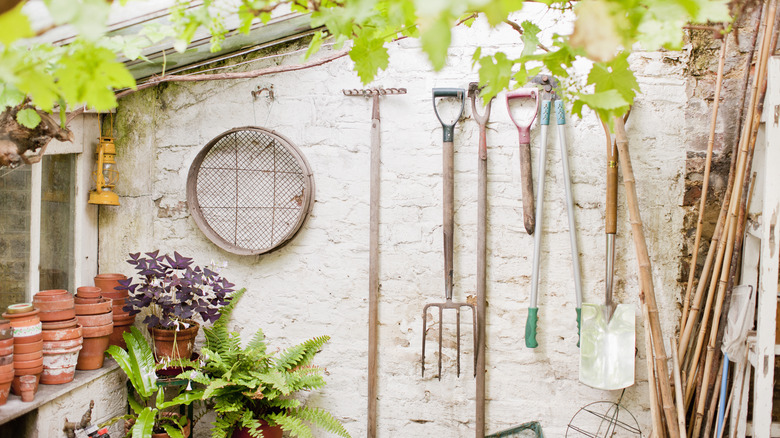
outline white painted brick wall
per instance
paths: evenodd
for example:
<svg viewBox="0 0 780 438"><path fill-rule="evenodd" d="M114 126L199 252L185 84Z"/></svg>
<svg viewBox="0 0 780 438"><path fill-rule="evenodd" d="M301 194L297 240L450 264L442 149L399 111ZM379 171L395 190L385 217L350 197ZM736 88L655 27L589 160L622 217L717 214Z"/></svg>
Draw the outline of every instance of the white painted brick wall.
<svg viewBox="0 0 780 438"><path fill-rule="evenodd" d="M328 386L308 399L337 415L355 438L365 434L366 412L368 226L370 100L342 96L342 88L362 88L346 57L317 68L249 80L171 85L144 91L122 100L117 117L121 206L100 209L100 272L132 272L124 261L128 252L159 250L193 256L199 264L228 260L227 278L249 290L235 313L235 327L247 337L261 327L274 345L286 346L323 333L333 337L316 361L328 369ZM464 331L463 377L454 378L454 326L446 324L443 380L435 379L435 354L430 355L425 379L420 377L421 314L424 303L441 301L443 294L441 219L441 129L431 106L431 87L465 87L476 78L470 63L474 43L485 46L484 50L520 50L516 33L507 27L491 32L479 19L472 28L456 29L448 68L433 74L414 39L390 44L391 67L377 77L376 85L408 88L408 95L381 98L382 148L379 429L381 437L474 436L474 382L469 364L473 359L468 330ZM533 238L523 231L517 131L507 116L503 94L494 103L488 135L489 171L487 417L489 433L529 420L540 420L547 436L563 437L567 424L580 407L597 400L617 400L620 393L595 390L578 383L578 356L573 285L560 164L554 128L549 139L545 223L536 227L544 232L540 295L539 348L526 349L523 336L529 298ZM312 167L317 188L313 212L298 236L281 250L263 256L241 257L226 253L208 241L185 210L172 213L168 210L186 200L185 185L190 162L209 140L228 129L250 125L265 126L287 136L302 149ZM683 177L686 129L683 113L686 81L680 68L670 69L662 58L681 54L639 53L632 58L644 93L638 98L628 126L638 190L665 336L672 335L677 319L677 268L681 242ZM602 302L604 282L604 242L603 231L605 140L595 117L590 113L582 120L569 120L566 132L572 169L585 302ZM455 300L463 300L475 291L477 128L468 105L455 133ZM621 184L616 268L617 302L638 304L637 270ZM643 347L638 348L637 384L626 391L624 404L650 432ZM250 90L273 83L276 99L272 104L263 96L253 102ZM540 145L537 126L532 135L533 169ZM638 321L637 344L643 346L644 334ZM273 61L261 61L248 68L271 66ZM299 62L297 54L283 62Z"/></svg>

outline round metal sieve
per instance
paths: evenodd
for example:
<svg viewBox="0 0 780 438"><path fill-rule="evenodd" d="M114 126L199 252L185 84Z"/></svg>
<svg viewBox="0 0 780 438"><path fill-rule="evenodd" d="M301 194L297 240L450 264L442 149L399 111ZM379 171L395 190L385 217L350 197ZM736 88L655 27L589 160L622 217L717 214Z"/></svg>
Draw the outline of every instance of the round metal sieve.
<svg viewBox="0 0 780 438"><path fill-rule="evenodd" d="M286 138L273 131L256 127L243 127L226 131L209 142L197 155L190 168L187 181L187 198L189 211L201 231L214 243L224 250L241 255L254 255L266 253L280 247L293 238L307 217L314 200L314 184L311 170L305 158L298 148Z"/></svg>

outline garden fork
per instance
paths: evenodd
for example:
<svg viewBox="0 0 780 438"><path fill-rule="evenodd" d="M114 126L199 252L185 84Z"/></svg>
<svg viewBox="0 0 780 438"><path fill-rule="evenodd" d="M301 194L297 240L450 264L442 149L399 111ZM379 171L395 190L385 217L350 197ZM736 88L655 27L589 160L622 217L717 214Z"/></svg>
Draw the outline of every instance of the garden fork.
<svg viewBox="0 0 780 438"><path fill-rule="evenodd" d="M424 378L425 364L425 346L427 323L427 313L430 308L438 308L439 312L438 353L438 378L441 379L442 361L442 351L443 313L445 309L454 309L456 314L457 358L457 375L460 376L460 312L463 307L472 310L474 342L476 347L477 326L475 305L469 303L453 301L453 271L454 197L454 148L453 141L455 125L462 114L465 101L465 90L458 88L434 88L433 93L433 102L436 115L443 127L443 232L445 287L445 302L439 303L428 303L423 310L422 366L422 374ZM436 98L456 98L460 104L460 110L452 123L447 125L439 115Z"/></svg>

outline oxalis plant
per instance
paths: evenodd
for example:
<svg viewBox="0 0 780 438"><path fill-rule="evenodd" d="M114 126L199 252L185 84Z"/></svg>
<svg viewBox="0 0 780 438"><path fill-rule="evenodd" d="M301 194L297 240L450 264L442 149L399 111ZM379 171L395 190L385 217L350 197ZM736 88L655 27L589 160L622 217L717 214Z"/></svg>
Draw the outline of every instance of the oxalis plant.
<svg viewBox="0 0 780 438"><path fill-rule="evenodd" d="M341 423L325 410L307 406L301 401L293 397L296 393L319 389L326 384L323 375L324 369L311 364L314 357L328 340L328 336L315 337L281 352L270 350L262 330L258 330L244 348L239 334L228 331L227 326L236 303L246 290L238 291L217 322L211 327L204 329L206 340L205 346L201 349L201 362L195 371L187 371L179 376L201 384L205 387L191 392L200 397L217 412L217 418L212 424L212 438L228 438L235 429L246 428L252 437L262 437L261 420L272 426L278 426L291 436L309 438L314 436L309 423L343 437L350 436Z"/></svg>
<svg viewBox="0 0 780 438"><path fill-rule="evenodd" d="M175 252L171 255L160 255L158 251L131 254L127 262L135 268L138 278L135 282L133 277L121 281L118 290L128 290L129 296L124 309L132 315L139 314L144 308L149 311L143 321L150 328L180 329L190 327L196 321L192 320L197 316L204 322L213 323L219 319L221 308L229 303L235 286L219 274L216 269L203 268L199 266L193 266L193 259Z"/></svg>

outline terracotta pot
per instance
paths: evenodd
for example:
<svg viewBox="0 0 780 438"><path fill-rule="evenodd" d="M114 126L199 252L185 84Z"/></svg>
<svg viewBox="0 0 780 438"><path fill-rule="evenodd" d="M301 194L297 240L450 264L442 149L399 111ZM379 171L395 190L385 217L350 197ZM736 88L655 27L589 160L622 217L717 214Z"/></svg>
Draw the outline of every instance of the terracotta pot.
<svg viewBox="0 0 780 438"><path fill-rule="evenodd" d="M9 320L13 318L5 315L18 315L28 313L34 311L34 307L32 303L19 303L8 306L7 312L2 315Z"/></svg>
<svg viewBox="0 0 780 438"><path fill-rule="evenodd" d="M71 294L67 293L65 295L57 296L46 296L42 297L37 294L33 299L33 303L34 307L42 311L47 311L60 310L66 308L71 307L74 300L74 298Z"/></svg>
<svg viewBox="0 0 780 438"><path fill-rule="evenodd" d="M0 383L10 382L13 380L14 376L14 371L12 368L12 370L0 373Z"/></svg>
<svg viewBox="0 0 780 438"><path fill-rule="evenodd" d="M43 353L42 349L28 353L18 354L14 354L14 363L25 363L36 360L42 357Z"/></svg>
<svg viewBox="0 0 780 438"><path fill-rule="evenodd" d="M14 331L12 326L11 328L10 323L9 323L7 328L4 328L0 329L0 341L13 338L13 333Z"/></svg>
<svg viewBox="0 0 780 438"><path fill-rule="evenodd" d="M4 355L0 355L0 367L10 364L13 364L14 357L13 353L12 353Z"/></svg>
<svg viewBox="0 0 780 438"><path fill-rule="evenodd" d="M35 393L37 391L38 381L38 377L33 375L26 375L19 378L20 384L21 397L23 402L33 402Z"/></svg>
<svg viewBox="0 0 780 438"><path fill-rule="evenodd" d="M52 351L67 349L76 347L82 345L84 339L80 337L75 339L62 340L58 341L44 341L42 349L44 355Z"/></svg>
<svg viewBox="0 0 780 438"><path fill-rule="evenodd" d="M113 331L110 337L110 345L116 345L126 350L126 344L123 337L123 333L130 332L135 320L136 315L130 315L119 317L115 314L114 320Z"/></svg>
<svg viewBox="0 0 780 438"><path fill-rule="evenodd" d="M32 370L35 372L27 372L23 374L16 375L13 379L11 389L12 387L12 393L17 395L21 395L21 377L29 375L35 377L36 384L35 385L37 390L37 385L39 380L40 374L42 371L42 366L36 370Z"/></svg>
<svg viewBox="0 0 780 438"><path fill-rule="evenodd" d="M41 341L23 344L15 344L13 348L14 354L23 354L30 353L42 350L43 346L43 341Z"/></svg>
<svg viewBox="0 0 780 438"><path fill-rule="evenodd" d="M282 428L279 426L275 426L273 427L269 426L267 422L260 420L261 425L260 429L264 438L282 438L283 434ZM233 430L232 438L251 438L248 428L237 428Z"/></svg>
<svg viewBox="0 0 780 438"><path fill-rule="evenodd" d="M98 302L90 304L75 304L75 310L77 315L94 315L106 313L112 311L112 300L105 298L101 298Z"/></svg>
<svg viewBox="0 0 780 438"><path fill-rule="evenodd" d="M86 326L82 327L83 337L86 338L92 338L105 336L109 336L113 331L113 322L104 325L98 326Z"/></svg>
<svg viewBox="0 0 780 438"><path fill-rule="evenodd" d="M115 305L124 305L126 300L129 296L128 291L120 292L119 291L114 293L103 292L102 295L103 298L109 298L113 300Z"/></svg>
<svg viewBox="0 0 780 438"><path fill-rule="evenodd" d="M12 355L13 353L14 344L12 343L13 344L7 347L1 347L0 350L0 356L3 356Z"/></svg>
<svg viewBox="0 0 780 438"><path fill-rule="evenodd" d="M7 364L0 365L0 375L6 375L9 373L13 373L14 369L14 364L12 360L10 363L5 363Z"/></svg>
<svg viewBox="0 0 780 438"><path fill-rule="evenodd" d="M117 280L122 280L127 278L125 275L117 273L104 273L102 274L98 274L94 279L95 286L100 288L102 291L104 297L106 293L110 293L117 292L114 287L120 286Z"/></svg>
<svg viewBox="0 0 780 438"><path fill-rule="evenodd" d="M1 314L10 321L11 326L15 328L24 326L33 325L41 321L38 316L40 310L33 308L33 310L25 312L15 313L8 313L8 312ZM9 310L12 306L9 306Z"/></svg>
<svg viewBox="0 0 780 438"><path fill-rule="evenodd" d="M42 366L43 362L42 354L41 357L36 358L29 360L22 361L15 358L14 364L14 368L17 375L24 375L25 373L21 370L36 369ZM29 374L33 373L26 373Z"/></svg>
<svg viewBox="0 0 780 438"><path fill-rule="evenodd" d="M77 315L77 319L83 327L91 326L102 326L113 322L113 312L109 311L109 312L93 315Z"/></svg>
<svg viewBox="0 0 780 438"><path fill-rule="evenodd" d="M118 304L120 305L113 304L112 306L112 310L114 313L115 317L118 315L129 315L129 311L124 310L125 304ZM116 303L116 301L113 302Z"/></svg>
<svg viewBox="0 0 780 438"><path fill-rule="evenodd" d="M153 348L155 356L158 362L162 361L164 358L177 359L181 358L188 359L191 357L194 345L195 338L200 327L196 322L194 325L186 329L178 330L166 329L155 327L150 330L153 342Z"/></svg>
<svg viewBox="0 0 780 438"><path fill-rule="evenodd" d="M71 328L78 326L78 321L75 317L71 319L63 321L58 321L42 322L42 328L44 331L51 330L58 330L62 329Z"/></svg>
<svg viewBox="0 0 780 438"><path fill-rule="evenodd" d="M101 298L102 291L99 287L93 286L82 286L77 288L76 298Z"/></svg>
<svg viewBox="0 0 780 438"><path fill-rule="evenodd" d="M42 311L40 312L39 317L42 322L59 321L65 321L73 319L77 315L74 307L62 310L46 312Z"/></svg>
<svg viewBox="0 0 780 438"><path fill-rule="evenodd" d="M53 341L58 341L82 338L82 328L79 324L74 327L64 328L63 329L43 330L42 333L42 338L44 342Z"/></svg>
<svg viewBox="0 0 780 438"><path fill-rule="evenodd" d="M5 404L7 401L10 391L12 380L10 380L7 382L0 383L0 406Z"/></svg>
<svg viewBox="0 0 780 438"><path fill-rule="evenodd" d="M110 335L106 335L99 337L85 338L84 341L81 352L79 354L76 369L81 370L92 370L102 368L105 356L105 352L109 345Z"/></svg>
<svg viewBox="0 0 780 438"><path fill-rule="evenodd" d="M56 350L52 350L46 353L43 358L43 370L39 381L44 384L60 384L67 383L73 380L75 373L77 361L79 357L79 353L82 349L82 345L78 345L74 347Z"/></svg>
<svg viewBox="0 0 780 438"><path fill-rule="evenodd" d="M92 304L102 302L100 301L104 298L81 298L77 296L77 297L74 298L74 302L76 305L83 304Z"/></svg>
<svg viewBox="0 0 780 438"><path fill-rule="evenodd" d="M42 325L39 321L36 325L34 325L23 327L14 327L14 344L27 343L36 342L42 339Z"/></svg>
<svg viewBox="0 0 780 438"><path fill-rule="evenodd" d="M0 319L0 330L10 328L10 321L6 319Z"/></svg>
<svg viewBox="0 0 780 438"><path fill-rule="evenodd" d="M14 340L14 345L18 344L29 343L33 343L42 340L42 333L39 332L38 334L34 335L27 336L21 337L15 337Z"/></svg>
<svg viewBox="0 0 780 438"><path fill-rule="evenodd" d="M66 290L62 289L55 289L51 290L47 290L41 291L37 293L33 296L33 301L60 301L64 299L72 299L73 295Z"/></svg>

